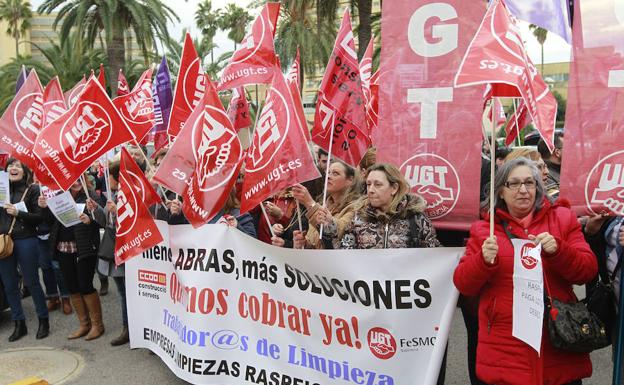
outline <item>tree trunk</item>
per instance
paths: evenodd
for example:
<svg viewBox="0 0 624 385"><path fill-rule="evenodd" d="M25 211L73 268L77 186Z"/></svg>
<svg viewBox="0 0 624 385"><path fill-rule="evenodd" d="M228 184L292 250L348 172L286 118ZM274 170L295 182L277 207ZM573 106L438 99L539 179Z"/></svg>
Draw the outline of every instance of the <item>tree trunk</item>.
<svg viewBox="0 0 624 385"><path fill-rule="evenodd" d="M542 42L541 47L541 72L543 78L544 76L544 45Z"/></svg>
<svg viewBox="0 0 624 385"><path fill-rule="evenodd" d="M107 51L109 63L109 69L112 75L118 73L119 69L125 68L125 42L123 26L118 22L114 22L113 27L112 36L107 45ZM113 98L117 96L117 81L110 80L111 94Z"/></svg>
<svg viewBox="0 0 624 385"><path fill-rule="evenodd" d="M368 45L371 38L372 32L371 22L372 4L372 0L358 0L358 15L359 19L358 34L358 59L361 60L365 53Z"/></svg>
<svg viewBox="0 0 624 385"><path fill-rule="evenodd" d="M16 60L19 56L19 40L18 36L15 36L15 46L16 56Z"/></svg>

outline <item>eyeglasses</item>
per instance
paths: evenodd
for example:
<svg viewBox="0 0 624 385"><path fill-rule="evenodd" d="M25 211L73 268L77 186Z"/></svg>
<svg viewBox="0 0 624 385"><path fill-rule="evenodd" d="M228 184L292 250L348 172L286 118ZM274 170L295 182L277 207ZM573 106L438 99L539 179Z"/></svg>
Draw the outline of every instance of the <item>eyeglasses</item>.
<svg viewBox="0 0 624 385"><path fill-rule="evenodd" d="M531 179L532 180L527 180L523 182L521 181L509 181L505 182L504 186L511 190L518 191L520 190L522 185L524 185L527 190L532 190L536 188L537 184L535 180Z"/></svg>

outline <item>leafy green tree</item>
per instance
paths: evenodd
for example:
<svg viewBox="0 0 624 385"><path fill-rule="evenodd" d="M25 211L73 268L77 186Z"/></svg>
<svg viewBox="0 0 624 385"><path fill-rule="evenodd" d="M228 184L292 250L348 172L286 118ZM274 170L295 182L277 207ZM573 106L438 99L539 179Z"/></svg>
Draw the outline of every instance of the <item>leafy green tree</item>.
<svg viewBox="0 0 624 385"><path fill-rule="evenodd" d="M54 76L51 68L33 59L29 56L20 56L13 58L6 64L0 67L0 115L3 114L6 109L15 96L16 81L22 69L23 65L29 70L34 68L36 70L42 84L45 85Z"/></svg>
<svg viewBox="0 0 624 385"><path fill-rule="evenodd" d="M566 112L567 101L566 100L560 93L556 91L552 91L553 96L554 96L557 101L558 109L557 108L556 126L559 127L564 127Z"/></svg>
<svg viewBox="0 0 624 385"><path fill-rule="evenodd" d="M203 36L203 39L210 47L211 62L214 63L214 50L215 46L214 42L214 38L219 28L221 16L221 12L220 9L212 10L212 0L205 0L199 4L195 16L195 21Z"/></svg>
<svg viewBox="0 0 624 385"><path fill-rule="evenodd" d="M236 50L238 43L240 43L245 36L247 26L253 19L249 12L233 3L229 3L226 7L219 20L219 24L221 29L228 32L228 38L234 42L234 50Z"/></svg>
<svg viewBox="0 0 624 385"><path fill-rule="evenodd" d="M109 62L110 74L117 73L118 69L125 67L126 53L126 43L124 38L127 31L132 31L147 64L156 39L167 42L169 38L167 27L167 22L180 22L174 11L160 0L45 0L39 8L38 12L48 14L53 11L59 11L54 23L54 29L60 24L60 36L61 40L67 39L74 28L81 38L76 40L78 53L83 40L88 47L93 47L101 32L104 32L106 41L106 54ZM117 92L117 86L116 81L109 81L114 96Z"/></svg>
<svg viewBox="0 0 624 385"><path fill-rule="evenodd" d="M32 14L31 5L29 1L17 0L0 0L0 20L7 21L8 25L6 32L15 39L15 51L16 59L19 55L19 40L31 26Z"/></svg>

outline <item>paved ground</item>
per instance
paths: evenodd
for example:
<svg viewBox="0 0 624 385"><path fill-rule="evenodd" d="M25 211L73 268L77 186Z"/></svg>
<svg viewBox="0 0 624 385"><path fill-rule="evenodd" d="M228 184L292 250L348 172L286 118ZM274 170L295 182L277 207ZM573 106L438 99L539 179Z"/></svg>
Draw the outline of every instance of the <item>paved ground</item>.
<svg viewBox="0 0 624 385"><path fill-rule="evenodd" d="M39 342L35 338L37 323L31 298L24 300L25 309L28 319L29 335L16 342L8 344L7 339L11 332L13 326L7 311L0 316L0 356L9 349L19 349L42 347L65 350L81 358L80 362L77 366L74 361L69 359L64 360L73 372L60 383L71 385L92 385L169 384L174 385L187 383L176 378L160 360L157 356L151 355L148 351L140 349L131 351L127 345L114 348L109 345L110 340L117 336L121 328L121 320L119 312L119 302L115 288L111 280L111 292L102 299L105 315L106 334L98 340L87 342L82 340L68 341L65 337L76 324L75 315L66 316L58 311L51 313L51 336ZM466 336L460 311L456 311L450 340L446 384L453 385L464 385L469 384L466 365ZM594 376L583 383L586 385L611 385L611 363L610 348L592 353L592 359L594 366ZM19 379L38 374L31 359L11 364L12 370L0 369L0 385L10 383L10 376Z"/></svg>

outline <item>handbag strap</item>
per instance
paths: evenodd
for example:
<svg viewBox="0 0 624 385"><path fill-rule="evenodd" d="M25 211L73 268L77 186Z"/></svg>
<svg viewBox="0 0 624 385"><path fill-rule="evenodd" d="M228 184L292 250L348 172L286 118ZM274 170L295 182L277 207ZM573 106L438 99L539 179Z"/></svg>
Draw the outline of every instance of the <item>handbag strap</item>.
<svg viewBox="0 0 624 385"><path fill-rule="evenodd" d="M10 227L7 234L10 235L11 235L12 232L16 221L17 216L14 216L11 223ZM30 187L29 185L25 190L20 200L21 201L23 201Z"/></svg>

